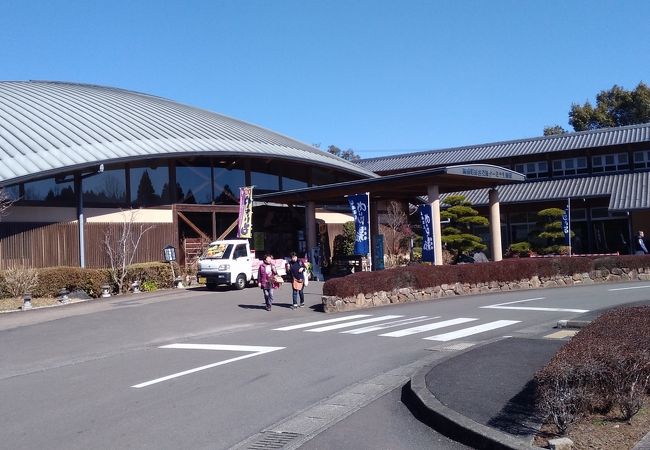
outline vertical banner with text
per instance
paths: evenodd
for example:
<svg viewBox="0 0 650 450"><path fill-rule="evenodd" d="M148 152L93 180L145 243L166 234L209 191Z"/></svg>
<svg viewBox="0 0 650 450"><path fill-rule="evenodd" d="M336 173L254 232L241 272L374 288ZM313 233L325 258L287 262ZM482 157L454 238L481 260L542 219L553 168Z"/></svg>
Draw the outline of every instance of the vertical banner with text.
<svg viewBox="0 0 650 450"><path fill-rule="evenodd" d="M369 195L367 193L363 194L349 195L347 198L354 217L355 225L355 234L354 253L360 255L366 255L370 253L369 238Z"/></svg>
<svg viewBox="0 0 650 450"><path fill-rule="evenodd" d="M238 225L237 238L252 238L252 217L253 195L253 187L242 187L240 190Z"/></svg>
<svg viewBox="0 0 650 450"><path fill-rule="evenodd" d="M432 215L431 205L419 205L419 210L422 226L422 261L435 262Z"/></svg>

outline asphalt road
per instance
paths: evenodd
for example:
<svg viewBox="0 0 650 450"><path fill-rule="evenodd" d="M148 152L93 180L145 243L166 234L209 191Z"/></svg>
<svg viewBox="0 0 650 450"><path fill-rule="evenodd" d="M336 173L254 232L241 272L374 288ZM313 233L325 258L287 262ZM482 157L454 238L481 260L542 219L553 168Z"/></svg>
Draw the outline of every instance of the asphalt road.
<svg viewBox="0 0 650 450"><path fill-rule="evenodd" d="M650 298L650 283L631 283L517 292L412 303L350 313L325 315L310 308L288 309L290 291L286 286L275 296L287 303L276 305L270 313L264 310L259 289L213 292L202 290L170 291L161 295L143 294L48 309L0 315L0 417L0 441L3 447L15 449L86 449L91 448L212 449L231 448L278 436L292 439L289 445L326 449L327 441L356 443L389 442L403 427L387 426L383 421L389 416L406 427L418 427L391 397L415 368L414 363L442 357L484 341L507 336L525 337L549 334L557 320L571 318L602 307ZM421 448L422 440L439 439L431 430L419 428L412 440L399 438L403 448ZM321 282L307 286L307 304L315 307L320 301ZM438 440L441 448L462 448Z"/></svg>

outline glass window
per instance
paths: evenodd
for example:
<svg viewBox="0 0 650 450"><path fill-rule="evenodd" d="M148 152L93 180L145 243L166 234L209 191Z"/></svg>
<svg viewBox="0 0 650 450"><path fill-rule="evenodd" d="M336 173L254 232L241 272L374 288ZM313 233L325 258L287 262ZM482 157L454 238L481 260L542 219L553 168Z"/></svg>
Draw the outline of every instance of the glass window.
<svg viewBox="0 0 650 450"><path fill-rule="evenodd" d="M4 188L0 188L1 189L3 190L8 199L12 201L15 201L19 200L20 196L20 185L16 184L17 185L5 186Z"/></svg>
<svg viewBox="0 0 650 450"><path fill-rule="evenodd" d="M576 209L572 208L571 211L571 220L574 221L581 221L586 220L586 209L584 208L578 208Z"/></svg>
<svg viewBox="0 0 650 450"><path fill-rule="evenodd" d="M634 153L634 168L645 168L650 167L650 152L648 151L639 151Z"/></svg>
<svg viewBox="0 0 650 450"><path fill-rule="evenodd" d="M592 169L594 173L603 172L610 172L629 169L628 157L627 153L617 153L619 154L614 154L594 156L592 159Z"/></svg>
<svg viewBox="0 0 650 450"><path fill-rule="evenodd" d="M585 157L580 157L576 158L569 158L558 160L553 160L553 171L555 176L562 176L579 174L583 174L587 173L587 162Z"/></svg>
<svg viewBox="0 0 650 450"><path fill-rule="evenodd" d="M214 200L215 204L239 204L239 188L245 186L245 171L241 169L229 169L225 167L216 167L213 169L214 173Z"/></svg>
<svg viewBox="0 0 650 450"><path fill-rule="evenodd" d="M336 182L334 174L326 170L319 168L312 168L312 185L317 186L329 184Z"/></svg>
<svg viewBox="0 0 650 450"><path fill-rule="evenodd" d="M260 172L256 171L251 171L251 182L254 187L254 190L260 192L274 192L279 191L279 176L274 174Z"/></svg>
<svg viewBox="0 0 650 450"><path fill-rule="evenodd" d="M212 176L211 167L207 166L192 166L178 165L176 168L176 179L178 192L176 201L179 203L192 204L211 204L212 200Z"/></svg>
<svg viewBox="0 0 650 450"><path fill-rule="evenodd" d="M55 178L48 178L46 179L24 183L25 191L23 200L30 201L40 201L44 202L67 203L73 204L75 201L74 183L72 181L60 183L56 182Z"/></svg>
<svg viewBox="0 0 650 450"><path fill-rule="evenodd" d="M600 218L605 218L609 217L609 212L607 207L597 207L591 209L591 216L593 219Z"/></svg>
<svg viewBox="0 0 650 450"><path fill-rule="evenodd" d="M146 206L164 204L170 203L169 192L169 173L167 165L155 168L147 167L130 168L130 175L131 203L135 206Z"/></svg>
<svg viewBox="0 0 650 450"><path fill-rule="evenodd" d="M299 189L308 187L308 185L306 181L294 179L286 177L282 177L282 189L284 190L288 190Z"/></svg>
<svg viewBox="0 0 650 450"><path fill-rule="evenodd" d="M247 253L245 244L239 244L235 249L233 256L234 259L248 256Z"/></svg>
<svg viewBox="0 0 650 450"><path fill-rule="evenodd" d="M126 203L126 182L125 171L122 167L121 169L112 169L93 175L82 180L82 189L84 202L95 203Z"/></svg>

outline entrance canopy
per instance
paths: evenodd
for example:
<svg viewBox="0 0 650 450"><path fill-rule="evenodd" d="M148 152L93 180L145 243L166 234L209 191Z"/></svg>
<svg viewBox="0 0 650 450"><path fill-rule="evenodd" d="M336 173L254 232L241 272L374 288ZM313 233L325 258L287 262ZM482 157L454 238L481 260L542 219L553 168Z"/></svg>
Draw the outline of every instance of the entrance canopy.
<svg viewBox="0 0 650 450"><path fill-rule="evenodd" d="M404 200L425 202L431 205L431 218L433 230L433 245L435 264L442 264L442 248L440 216L440 200L439 195L443 193L484 188L489 188L490 206L490 229L493 259L497 261L502 259L500 215L497 186L525 181L525 175L499 166L480 164L471 164L436 168L366 179L266 194L254 197L256 201L290 204L306 204L306 232L308 249L313 250L316 244L315 207L316 203L328 204L347 203L346 196L368 192L371 200ZM370 207L370 231L374 236L378 231L379 219L376 208ZM318 258L310 257L312 263ZM425 194L427 199L422 199Z"/></svg>
<svg viewBox="0 0 650 450"><path fill-rule="evenodd" d="M346 195L369 192L372 199L402 200L411 200L428 193L428 186L437 185L440 193L486 188L493 188L497 186L525 181L525 175L499 166L480 164L472 164L428 169L406 173L383 176L378 178L365 179L266 194L255 196L255 201L291 204L300 204L308 202L325 203L347 203Z"/></svg>

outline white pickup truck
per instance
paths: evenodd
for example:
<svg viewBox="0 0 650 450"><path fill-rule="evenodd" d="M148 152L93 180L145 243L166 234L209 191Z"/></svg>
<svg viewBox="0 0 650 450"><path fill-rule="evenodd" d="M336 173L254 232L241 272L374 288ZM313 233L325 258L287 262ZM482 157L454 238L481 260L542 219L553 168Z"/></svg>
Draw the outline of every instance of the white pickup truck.
<svg viewBox="0 0 650 450"><path fill-rule="evenodd" d="M205 253L198 261L197 281L201 284L205 284L208 289L215 289L217 285L230 285L238 289L243 289L249 284L257 283L259 265L263 262L257 259L251 250L248 240L221 240L210 243ZM286 275L285 261L281 259L274 259L273 263L280 277Z"/></svg>

